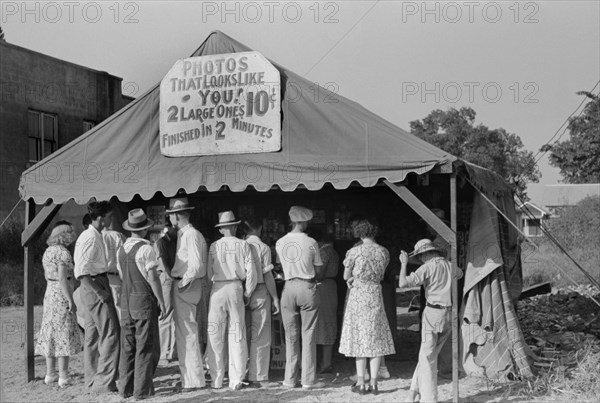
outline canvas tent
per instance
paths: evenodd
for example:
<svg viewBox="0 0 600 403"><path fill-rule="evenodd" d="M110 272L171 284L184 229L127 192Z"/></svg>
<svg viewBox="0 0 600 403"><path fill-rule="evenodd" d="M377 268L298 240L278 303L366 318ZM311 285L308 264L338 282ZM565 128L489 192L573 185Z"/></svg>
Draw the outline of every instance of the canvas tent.
<svg viewBox="0 0 600 403"><path fill-rule="evenodd" d="M328 183L338 190L358 185L369 188L385 183L441 235L453 245L453 257L456 258L456 195L467 178L473 189L478 189L494 200L510 217L515 218L511 190L503 180L493 173L460 160L393 125L354 102L336 94L328 94L325 100L314 98L314 83L271 61L281 75L282 148L280 152L269 153L168 158L160 154L158 119L160 89L158 85L88 132L24 172L21 178L20 193L28 205L22 241L26 248L26 293L28 326L32 320L32 308L27 294L30 290L31 255L27 246L46 226L63 203L71 199L83 205L93 198L105 200L115 197L121 202L130 202L136 195L147 201L160 192L167 198L182 190L189 194L197 192L241 192L250 187L260 192L267 192L275 188L290 192L302 187L315 192ZM481 302L479 312L485 312L490 301L502 300L502 283L506 291L500 311L491 316L491 323L509 323L504 311L510 311L514 320L513 294L520 292L520 265L513 264L519 257L515 247L517 238L509 233L502 239L498 215L485 209L478 209L478 214L487 214L483 221L476 221L474 226L501 247L504 254L472 263L466 281L472 290L490 295L490 300ZM401 183L410 172L419 175L427 173L446 175L451 191L451 228L447 226ZM191 56L198 56L251 51L246 46L220 32L213 32ZM527 371L522 350L516 349L505 351L492 336L486 339L486 335L497 330L496 325L483 329L477 345L487 347L490 357L504 356L511 367ZM494 279L486 291L476 287L497 272L503 272L503 277ZM28 353L32 372L31 336L29 332ZM46 205L36 217L34 203ZM505 266L506 251L510 251L511 267ZM519 332L510 340L520 342L522 337ZM477 304L472 303L469 307L476 313ZM475 325L482 321L473 317ZM458 375L455 371L455 389Z"/></svg>

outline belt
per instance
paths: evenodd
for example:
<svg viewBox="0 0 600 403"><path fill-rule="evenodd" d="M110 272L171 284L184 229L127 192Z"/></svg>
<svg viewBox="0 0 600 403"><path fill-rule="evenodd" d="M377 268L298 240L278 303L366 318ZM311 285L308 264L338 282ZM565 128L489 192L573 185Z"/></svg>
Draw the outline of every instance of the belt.
<svg viewBox="0 0 600 403"><path fill-rule="evenodd" d="M231 279L229 280L216 280L214 281L215 283L220 282L226 283L231 282L241 282L246 280L235 279Z"/></svg>
<svg viewBox="0 0 600 403"><path fill-rule="evenodd" d="M61 280L55 279L45 279L48 281L57 282ZM70 280L72 279L72 277L68 277L65 279Z"/></svg>
<svg viewBox="0 0 600 403"><path fill-rule="evenodd" d="M90 275L91 278L103 277L107 277L107 273L105 273L107 272L95 275Z"/></svg>
<svg viewBox="0 0 600 403"><path fill-rule="evenodd" d="M426 306L431 308L443 310L451 310L452 308L452 306L446 306L430 304L429 302L426 302Z"/></svg>
<svg viewBox="0 0 600 403"><path fill-rule="evenodd" d="M183 279L181 278L183 277L173 277L173 280L178 280L178 281Z"/></svg>
<svg viewBox="0 0 600 403"><path fill-rule="evenodd" d="M297 280L312 283L316 283L316 279L314 278L309 279L301 278L292 278L285 281L292 281Z"/></svg>
<svg viewBox="0 0 600 403"><path fill-rule="evenodd" d="M117 272L110 272L106 274L110 275L117 276L120 274Z"/></svg>

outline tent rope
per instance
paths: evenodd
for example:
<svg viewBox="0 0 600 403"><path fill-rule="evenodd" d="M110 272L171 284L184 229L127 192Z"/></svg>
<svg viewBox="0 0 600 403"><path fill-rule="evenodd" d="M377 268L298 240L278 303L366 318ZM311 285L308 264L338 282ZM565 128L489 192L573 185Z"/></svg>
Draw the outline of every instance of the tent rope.
<svg viewBox="0 0 600 403"><path fill-rule="evenodd" d="M2 228L16 209L21 202L22 200L23 199L19 199L10 212L0 225L0 228Z"/></svg>
<svg viewBox="0 0 600 403"><path fill-rule="evenodd" d="M584 269L572 258L566 250L550 233L546 228L541 225L539 226L542 231L552 242L556 246L573 262L575 263L576 267L580 269L597 289L600 290L600 284ZM503 218L523 236L525 240L531 244L537 249L537 245L532 241L519 229L517 225L512 222L490 199L467 178L465 178L481 195ZM576 285L579 285L569 276L570 275L553 261L551 261L560 271ZM594 303L600 307L600 303L594 298L590 296L590 298ZM529 211L524 212L530 215Z"/></svg>

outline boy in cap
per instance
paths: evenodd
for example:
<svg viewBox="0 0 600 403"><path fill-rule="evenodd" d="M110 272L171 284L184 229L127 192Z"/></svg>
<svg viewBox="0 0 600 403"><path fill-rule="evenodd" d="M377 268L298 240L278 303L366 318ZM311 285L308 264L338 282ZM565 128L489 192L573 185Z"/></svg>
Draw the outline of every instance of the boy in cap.
<svg viewBox="0 0 600 403"><path fill-rule="evenodd" d="M236 220L233 211L219 212L219 221L216 225L223 237L211 244L209 251L208 266L209 279L213 282L210 297L208 320L210 326L208 330L208 359L213 388L218 389L222 388L226 358L225 348L228 344L228 349L230 389L235 390L241 389L246 371L248 356L248 348L246 338L245 313L245 301L249 300L256 286L257 276L250 246L246 241L240 239L235 236L237 227L240 221ZM224 338L228 336L226 343Z"/></svg>
<svg viewBox="0 0 600 403"><path fill-rule="evenodd" d="M165 307L160 280L157 271L157 259L153 248L146 238L149 229L154 223L148 219L142 209L138 208L130 211L128 215L128 220L123 223L123 229L131 232L131 237L127 238L123 245L117 252L117 268L122 279L121 330L121 347L119 393L124 399L133 395L136 399L146 398L154 394L153 377L159 360L160 350L158 316L164 317Z"/></svg>
<svg viewBox="0 0 600 403"><path fill-rule="evenodd" d="M437 402L437 367L438 355L442 347L450 335L452 300L451 290L452 282L452 265L443 256L443 250L428 239L422 239L416 243L414 251L409 254L402 250L400 256L401 268L399 280L399 288L406 288L424 285L425 289L426 304L422 318L422 337L418 363L413 376L411 386L411 401L419 401L418 396L425 402ZM409 256L418 256L423 264L413 273L409 276L406 275ZM457 276L462 276L462 271L458 270Z"/></svg>
<svg viewBox="0 0 600 403"><path fill-rule="evenodd" d="M190 224L190 214L194 207L189 205L188 199L184 197L170 200L170 207L166 211L173 226L178 230L177 237L177 249L174 263L171 273L173 280L172 296L177 354L182 381L182 388L190 390L205 387L205 379L203 369L203 361L199 341L197 317L197 306L201 298L202 285L201 278L206 275L207 244L201 233Z"/></svg>
<svg viewBox="0 0 600 403"><path fill-rule="evenodd" d="M301 381L303 388L310 389L324 386L319 383L315 385L316 361L316 331L320 301L317 289L317 283L323 279L325 274L317 242L305 233L309 222L313 216L312 211L304 207L298 206L292 206L288 213L294 229L276 242L276 251L284 272L286 281L281 300L281 312L286 335L286 365L283 386L290 388L296 387L298 375L300 349L302 356L302 377ZM302 341L302 351L300 347L300 337ZM298 332L301 328L301 338Z"/></svg>

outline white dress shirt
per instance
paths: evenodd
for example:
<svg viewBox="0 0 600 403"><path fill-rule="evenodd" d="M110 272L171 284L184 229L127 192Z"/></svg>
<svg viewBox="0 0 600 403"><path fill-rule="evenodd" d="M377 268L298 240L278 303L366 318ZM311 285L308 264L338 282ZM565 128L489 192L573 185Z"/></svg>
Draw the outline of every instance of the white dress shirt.
<svg viewBox="0 0 600 403"><path fill-rule="evenodd" d="M206 274L207 250L207 245L205 240L201 233L189 224L178 230L177 247L175 262L171 273L174 278L182 277L182 285L184 286L195 279L204 277Z"/></svg>
<svg viewBox="0 0 600 403"><path fill-rule="evenodd" d="M103 238L100 232L94 226L89 225L87 229L83 231L77 240L75 245L74 256L74 273L76 278L80 278L85 275L95 276L104 273L108 272L108 267L106 259L106 250Z"/></svg>

